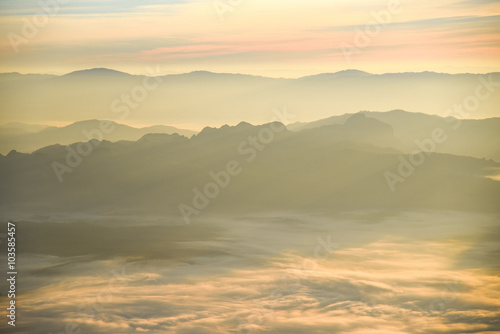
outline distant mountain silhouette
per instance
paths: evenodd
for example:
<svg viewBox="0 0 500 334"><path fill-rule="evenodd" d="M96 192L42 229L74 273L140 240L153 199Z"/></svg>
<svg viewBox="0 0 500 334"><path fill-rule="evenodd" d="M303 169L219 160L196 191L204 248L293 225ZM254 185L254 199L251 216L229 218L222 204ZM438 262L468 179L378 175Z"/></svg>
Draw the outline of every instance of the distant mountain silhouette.
<svg viewBox="0 0 500 334"><path fill-rule="evenodd" d="M365 144L386 149L391 152L409 153L419 149L417 143L431 138L434 129L443 129L447 139L435 147L436 152L490 159L500 162L500 141L491 138L497 138L500 131L500 118L477 120L460 120L419 113L411 113L400 110L394 110L389 112L362 112L331 117L314 122L290 124L287 128L301 134L294 137L295 145L306 145L312 142L316 144L348 142L354 144ZM84 131L90 132L99 128L99 120L77 122L62 128L48 127L36 133L32 131L44 126L18 124L12 123L4 126L0 135L0 153L6 154L11 150L28 153L45 146L56 144L67 144L90 139L84 135ZM140 129L133 128L113 122L114 130L103 138L113 142L121 140L135 141L149 133L178 133L189 138L196 132L165 126L152 126ZM224 141L231 143L233 135L238 136L242 133L250 133L254 126L244 121L234 127L226 126L219 128L206 127L192 139L194 143L204 141L217 141L222 145L226 145Z"/></svg>
<svg viewBox="0 0 500 334"><path fill-rule="evenodd" d="M0 136L13 135L23 134L37 132L47 127L47 126L42 125L38 124L28 124L17 122L9 122L11 123L7 123L2 126L0 126L0 130L1 132Z"/></svg>
<svg viewBox="0 0 500 334"><path fill-rule="evenodd" d="M305 127L294 136L295 145L299 146L310 145L328 145L332 143L343 143L360 144L389 149L390 152L399 152L401 146L398 140L394 136L394 129L389 125L376 119L367 117L362 113L358 113L353 115L347 115L346 119L344 124L335 124L320 126L312 128Z"/></svg>
<svg viewBox="0 0 500 334"><path fill-rule="evenodd" d="M91 69L75 71L62 76L65 77L81 77L100 76L104 76L125 77L130 77L131 75L127 73L114 70L105 68L93 68Z"/></svg>
<svg viewBox="0 0 500 334"><path fill-rule="evenodd" d="M315 75L307 76L299 78L301 80L327 79L332 79L344 77L344 78L349 77L363 77L372 76L373 74L366 72L358 70L352 69L348 69L350 70L345 70L333 73L324 73Z"/></svg>
<svg viewBox="0 0 500 334"><path fill-rule="evenodd" d="M2 131L0 135L0 152L6 153L13 149L22 152L28 153L43 147L55 144L61 144L66 145L81 141L87 141L93 138L100 139L96 132L102 133L105 140L112 141L126 140L135 141L146 134L153 133L160 133L171 134L176 133L189 137L196 133L195 131L179 129L174 127L159 125L141 128L136 128L114 122L109 122L108 127L113 129L107 133L100 131L101 121L97 120L87 120L73 123L63 127L47 127L37 132L28 133L25 131L18 131L15 133Z"/></svg>
<svg viewBox="0 0 500 334"><path fill-rule="evenodd" d="M144 123L154 119L175 124L235 124L244 119L256 124L269 122L272 118L271 109L285 106L297 116L297 120L306 119L319 119L347 113L355 113L361 110L390 110L399 109L428 114L445 115L448 109L462 103L467 96L474 96L477 87L486 81L500 82L500 73L493 73L480 76L475 74L449 74L432 72L372 74L356 70L347 70L334 73L317 74L296 79L274 78L238 74L195 71L190 73L165 75L161 72L151 74L155 79L102 68L77 71L61 76L42 76L11 74L0 74L0 101L6 110L3 114L3 122L15 121L36 123L54 120L69 119L73 120L109 118L117 121L122 114L116 112L117 107L126 107L130 109L127 120ZM473 118L500 117L498 110L500 103L500 89L492 90L491 83L484 92L490 93L469 116ZM124 102L127 97L132 99L129 106Z"/></svg>
<svg viewBox="0 0 500 334"><path fill-rule="evenodd" d="M492 159L500 163L500 140L494 140L500 132L500 118L493 118L477 120L461 120L451 117L447 118L419 113L412 113L401 110L395 110L387 112L361 112L368 118L389 124L393 129L399 145L392 146L408 153L417 148L415 141L429 139L434 129L443 129L447 137L446 141L435 146L438 152ZM318 128L325 126L337 125L346 123L351 114L340 115L308 123L297 123L289 125L288 128L295 131Z"/></svg>
<svg viewBox="0 0 500 334"><path fill-rule="evenodd" d="M78 158L73 155L81 149L79 142L70 146L54 145L26 154L13 151L5 156L0 156L0 171L3 182L0 192L0 209L14 218L22 212L41 214L58 212L104 214L139 214L143 212L166 215L182 221L179 204L193 205L193 197L209 183L222 182L217 196L205 199L209 202L203 210L213 213L253 213L272 210L304 211L371 210L414 210L428 209L497 211L500 192L500 183L487 177L500 169L500 164L488 160L436 153L424 156L425 161L391 192L385 176L386 172L398 173L402 163L410 157L396 150L377 146L393 133L391 126L357 113L343 125L332 125L295 132L287 131L280 122L256 126L246 123L218 128L207 128L190 139L174 134L148 134L136 141L122 141L115 143L92 140L93 151L87 156ZM225 171L230 162L241 170L229 179L213 180L220 171ZM70 171L63 172L63 182L59 182L53 167L54 162L65 165ZM353 141L347 136L348 130L365 134L362 140Z"/></svg>

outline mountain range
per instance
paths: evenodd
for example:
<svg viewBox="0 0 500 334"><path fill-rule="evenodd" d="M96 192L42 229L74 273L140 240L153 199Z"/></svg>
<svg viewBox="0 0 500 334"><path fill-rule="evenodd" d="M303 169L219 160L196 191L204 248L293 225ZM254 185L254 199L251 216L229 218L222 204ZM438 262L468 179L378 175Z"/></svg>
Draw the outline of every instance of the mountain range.
<svg viewBox="0 0 500 334"><path fill-rule="evenodd" d="M490 159L500 162L500 142L491 138L497 138L500 131L500 118L480 119L476 120L466 119L462 120L452 117L443 117L418 113L412 113L401 110L393 110L388 112L361 112L331 117L311 122L298 122L287 125L288 131L309 133L308 138L316 138L316 143L322 136L324 144L341 141L369 143L404 153L409 153L419 149L418 143L431 138L433 130L443 129L447 140L434 146L436 152ZM10 123L0 128L0 154L6 154L12 150L24 153L29 153L47 146L58 144L67 145L92 139L114 142L122 140L136 141L147 134L171 134L176 133L189 138L198 132L163 125L151 126L138 129L111 121L96 120L78 121L65 127L50 127L34 124ZM99 130L102 122L108 122L112 131L104 132ZM226 125L217 131L222 136L226 129L231 127ZM202 132L204 134L218 129L206 127ZM304 145L306 142L296 142L296 145Z"/></svg>
<svg viewBox="0 0 500 334"><path fill-rule="evenodd" d="M66 146L58 144L45 147L29 154L12 151L7 156L0 156L0 177L4 180L0 194L2 213L17 219L28 213L38 217L60 214L93 214L106 216L123 215L160 215L181 221L193 219L205 213L254 213L267 210L280 211L334 212L340 210L470 210L497 211L500 194L500 183L494 179L500 172L500 164L493 160L473 157L474 142L462 150L470 150L468 156L428 151L417 146L412 154L404 151L404 142L398 136L402 129L397 127L398 118L425 119L430 116L395 111L384 114L360 113L337 119L340 124L329 124L336 118L310 124L296 124L293 132L278 122L255 126L242 121L236 126L208 127L190 138L176 134L147 134L136 141L109 142L94 139ZM437 118L429 126L443 126L441 135L420 139L426 146L433 139L435 147L447 143L442 134L451 133L451 121L445 129L443 121ZM498 120L492 119L461 127L465 131L480 131L480 127L497 126ZM377 119L377 115L394 121L386 122Z"/></svg>
<svg viewBox="0 0 500 334"><path fill-rule="evenodd" d="M72 122L88 119L106 119L146 124L196 124L201 125L236 124L243 119L255 125L271 122L273 108L285 107L296 116L295 121L310 121L362 110L381 111L399 109L415 112L445 116L449 115L448 110L458 104L462 104L479 92L485 97L472 106L467 117L477 119L498 117L500 73L478 74L449 74L432 72L373 74L355 70L321 74L293 79L287 78L271 78L241 74L215 73L204 71L166 75L158 68L148 70L151 76L132 75L117 71L102 68L78 71L63 75L25 75L17 73L0 74L0 102L3 106L0 116L4 122L40 123L45 122ZM477 88L487 82L487 87Z"/></svg>

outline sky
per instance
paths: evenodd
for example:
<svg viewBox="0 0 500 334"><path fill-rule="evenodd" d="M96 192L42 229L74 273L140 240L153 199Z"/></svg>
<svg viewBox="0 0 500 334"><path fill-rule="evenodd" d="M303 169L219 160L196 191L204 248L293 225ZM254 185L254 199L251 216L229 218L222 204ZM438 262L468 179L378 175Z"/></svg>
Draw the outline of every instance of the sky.
<svg viewBox="0 0 500 334"><path fill-rule="evenodd" d="M484 73L500 71L500 1L482 0L445 0L441 1L421 0L329 0L177 0L171 1L149 0L143 1L89 0L0 0L0 72L41 73L64 74L75 70L98 67L105 67L135 74L146 74L148 66L160 65L166 74L202 70L260 75L275 77L298 77L312 74L338 71L353 68L373 73L433 71L452 73Z"/></svg>

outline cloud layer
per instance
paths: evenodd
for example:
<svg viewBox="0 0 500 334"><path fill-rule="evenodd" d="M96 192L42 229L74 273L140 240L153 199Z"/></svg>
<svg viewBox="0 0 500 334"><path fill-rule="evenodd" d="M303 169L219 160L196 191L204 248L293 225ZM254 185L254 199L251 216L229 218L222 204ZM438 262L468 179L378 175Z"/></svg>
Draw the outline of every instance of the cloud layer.
<svg viewBox="0 0 500 334"><path fill-rule="evenodd" d="M129 333L133 332L192 333L462 333L500 330L498 321L500 301L498 263L482 263L462 260L479 260L498 249L489 236L498 234L494 218L486 216L435 212L425 214L407 213L388 216L377 220L373 214L361 213L333 217L293 216L251 217L235 220L218 219L188 227L192 229L205 229L204 224L216 225L222 228L214 237L200 237L206 240L188 241L176 232L179 239L164 256L150 257L147 253L158 248L135 248L135 256L96 258L96 254L73 257L25 254L22 258L28 270L24 273L25 292L19 300L19 333L63 333L66 326L89 333ZM156 227L142 226L143 231Z"/></svg>

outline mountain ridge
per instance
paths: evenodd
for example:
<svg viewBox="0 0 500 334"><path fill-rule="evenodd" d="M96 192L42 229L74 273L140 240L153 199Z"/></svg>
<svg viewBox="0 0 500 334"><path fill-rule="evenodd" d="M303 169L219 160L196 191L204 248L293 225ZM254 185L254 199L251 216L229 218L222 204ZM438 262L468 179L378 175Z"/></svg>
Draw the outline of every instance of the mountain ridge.
<svg viewBox="0 0 500 334"><path fill-rule="evenodd" d="M400 110L393 110L388 112L362 111L353 114L349 113L338 116L333 116L313 122L294 123L287 125L276 123L275 128L287 128L284 132L279 134L280 138L291 132L303 132L296 139L296 145L303 145L309 141L328 140L330 144L341 141L349 141L362 144L371 142L381 147L409 153L418 148L416 141L427 141L435 129L443 129L447 138L445 142L436 145L436 152L490 159L500 162L500 143L490 138L496 138L500 132L500 117L475 120L461 120L451 117L444 117ZM0 135L0 153L6 154L12 150L23 152L34 151L43 147L58 143L66 145L89 140L88 136L83 136L81 131L92 132L100 127L101 120L95 119L75 122L64 127L48 127L37 133L20 133ZM226 124L219 127L205 127L199 133L161 125L135 128L107 120L114 129L109 137L102 138L113 142L121 140L135 141L149 133L178 133L197 142L208 140L224 141L234 134L236 140L245 140L239 134L251 132L256 127L264 128L272 123L254 125L244 121L232 126ZM128 130L133 131L133 134L122 133ZM52 138L43 140L43 136ZM455 130L455 125L461 125ZM57 138L66 138L58 141Z"/></svg>
<svg viewBox="0 0 500 334"><path fill-rule="evenodd" d="M500 162L444 153L420 154L423 163L412 167L415 172L405 176L404 182L396 183L397 191L392 193L385 176L388 172L398 174L402 164L408 164L409 154L376 146L380 122L358 113L351 122L364 122L360 130L366 134L358 144L344 136L351 125L333 125L296 132L284 131L275 132L273 137L262 137L262 130L271 131L272 123L253 125L246 123L209 130L204 136L188 138L173 134L148 134L136 141L90 141L91 153L85 153L82 149L90 144L52 145L28 154L12 151L6 156L0 156L0 171L4 183L0 191L0 210L14 219L21 213L59 212L62 208L71 212L89 212L106 215L110 212L146 212L166 215L183 222L179 204L193 205L193 196L206 190L207 184L220 185L219 196L207 198L206 213L235 212L243 214L269 210L295 210L307 212L347 210L394 209L482 210L493 211L498 210L497 199L500 194L500 182L488 178L492 171L500 170ZM233 171L230 178L222 172L227 168ZM479 198L470 197L479 192L484 195ZM214 131L221 137L212 141ZM383 125L380 129L390 129ZM372 128L376 131L365 131Z"/></svg>

